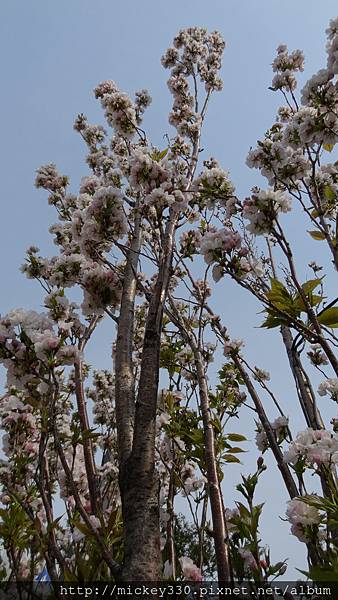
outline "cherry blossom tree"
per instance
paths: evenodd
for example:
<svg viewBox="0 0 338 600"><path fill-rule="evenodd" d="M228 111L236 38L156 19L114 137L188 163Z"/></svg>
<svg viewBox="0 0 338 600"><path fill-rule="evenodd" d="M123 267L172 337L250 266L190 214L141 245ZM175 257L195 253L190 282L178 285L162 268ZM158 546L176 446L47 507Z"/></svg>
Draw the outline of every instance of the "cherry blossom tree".
<svg viewBox="0 0 338 600"><path fill-rule="evenodd" d="M290 499L285 513L292 532L307 547L310 577L319 577L338 569L337 419L327 426L321 414L318 395L338 402L338 362L336 357L338 317L337 298L326 298L322 267L311 261L313 278L302 282L287 228L294 205L302 207L305 234L327 247L333 268L325 276L334 277L337 269L337 163L330 162L338 136L338 19L333 19L328 27L327 66L307 81L298 100L296 74L304 68L303 53L278 46L271 90L282 93L284 100L275 122L246 160L268 180L266 189L255 187L246 199L238 198L228 172L213 158L204 158L201 137L210 99L223 88L219 73L225 42L220 34L200 28L183 29L162 58L162 65L170 71L168 86L173 99L165 148L153 146L144 128L144 114L152 99L144 89L131 98L112 81L104 81L95 88L95 96L101 103L109 133L100 125L91 125L81 113L73 125L88 147L87 163L92 173L84 177L76 194L69 191L69 180L51 163L38 168L35 185L45 189L59 219L50 228L58 253L46 259L35 246L29 247L22 271L40 284L44 294L44 312L17 309L0 318L0 359L7 372L6 391L0 403L4 458L0 467L2 497L0 532L5 555L2 579L34 579L45 563L52 581L115 579L119 581L155 581L172 579L268 582L286 572L285 560L274 562L260 538L259 525L263 505L255 503L255 490L266 467L262 454L271 451ZM275 329L289 362L295 393L304 416L304 430L294 435L291 421L273 389L269 373L246 360L243 341L231 338L227 314L217 315L211 302L214 286L226 286L229 278L257 300L265 315L262 327ZM243 499L232 508L225 506L221 486L224 475L245 448L246 436L233 432L231 425L248 405L256 418L257 470L236 486ZM111 320L112 371L93 369L86 361L86 350L103 318ZM176 496L183 496L188 517L176 512ZM317 476L320 487L308 492L309 474ZM210 363L219 361L217 382L209 375ZM315 368L323 379L316 394L313 383ZM273 417L266 407L266 398L272 399L277 415Z"/></svg>

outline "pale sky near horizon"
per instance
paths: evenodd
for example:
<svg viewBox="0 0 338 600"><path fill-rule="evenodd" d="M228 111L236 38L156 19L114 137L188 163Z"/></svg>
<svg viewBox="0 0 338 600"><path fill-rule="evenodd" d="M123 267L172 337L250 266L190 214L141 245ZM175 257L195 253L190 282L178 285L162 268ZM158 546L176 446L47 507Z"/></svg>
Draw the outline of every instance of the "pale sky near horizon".
<svg viewBox="0 0 338 600"><path fill-rule="evenodd" d="M273 121L282 99L268 89L272 79L271 66L278 43L286 43L291 50L301 48L305 54L305 73L300 76L301 83L326 64L325 31L329 21L337 12L336 0L224 0L175 0L163 2L153 0L116 2L107 0L60 0L54 2L43 0L2 0L0 7L0 42L2 58L1 134L1 198L0 275L1 279L0 314L16 307L41 309L42 297L36 283L26 280L19 271L27 246L36 243L46 255L54 252L47 229L56 219L43 191L34 189L34 176L37 166L54 161L62 172L70 176L72 190L76 191L80 178L89 172L84 161L85 149L80 137L73 129L74 118L81 112L87 114L90 122L103 122L102 111L91 90L103 79L114 79L120 88L131 93L147 87L153 99L146 121L148 131L155 144L164 144L163 137L168 130L167 115L171 99L165 83L169 73L161 67L160 58L179 29L196 25L220 30L227 42L223 65L224 91L213 96L203 138L206 156L215 156L229 172L240 196L247 194L252 186L261 181L256 171L249 170L245 165L246 154ZM285 357L278 349L277 334L255 329L262 319L255 304L232 287L219 284L216 288L215 305L218 310L230 315L228 322L233 337L247 337L247 352L250 359L272 371L275 388L291 415L296 401L294 387L287 373ZM298 577L295 567L304 568L304 546L289 535L289 526L278 518L284 515L286 498L278 472L276 467L263 476L258 501L268 498L263 518L262 539L271 546L273 561L290 558L288 578ZM230 467L223 484L226 504L232 504L231 490L241 475L253 469L258 452L252 449L243 459L243 467ZM91 351L91 359L104 368L110 368L110 330L105 326ZM306 276L311 275L305 264L320 257L321 248L306 240L296 251ZM295 414L295 431L305 426L298 410ZM296 220L291 236L297 239L300 222ZM253 430L246 417L243 425L252 438Z"/></svg>

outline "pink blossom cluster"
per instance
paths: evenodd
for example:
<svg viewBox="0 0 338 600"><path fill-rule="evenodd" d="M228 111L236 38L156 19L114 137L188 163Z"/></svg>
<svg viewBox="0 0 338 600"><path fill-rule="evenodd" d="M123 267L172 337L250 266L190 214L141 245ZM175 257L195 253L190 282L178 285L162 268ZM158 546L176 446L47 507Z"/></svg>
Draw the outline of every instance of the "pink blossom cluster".
<svg viewBox="0 0 338 600"><path fill-rule="evenodd" d="M322 211L326 219L331 220L335 220L337 216L338 196L338 188L337 184L338 172L338 167L337 163L326 163L317 168L313 178L307 177L305 178L305 182L312 195L317 199L318 209Z"/></svg>
<svg viewBox="0 0 338 600"><path fill-rule="evenodd" d="M320 516L318 511L315 507L311 506L302 500L300 499L294 499L289 501L288 502L288 507L286 513L289 521L293 524L309 525L318 524L320 520Z"/></svg>
<svg viewBox="0 0 338 600"><path fill-rule="evenodd" d="M246 164L251 168L256 168L260 170L262 175L267 178L269 185L272 186L278 182L280 187L281 181L286 182L290 189L294 188L298 186L298 180L306 176L310 170L310 165L308 160L303 154L302 149L298 148L299 144L298 138L293 139L290 128L284 137L278 126L277 131L263 141L259 143L257 148L250 150L247 157Z"/></svg>
<svg viewBox="0 0 338 600"><path fill-rule="evenodd" d="M285 213L291 211L291 197L281 191L275 191L271 189L266 190L260 190L249 198L246 198L243 204L243 217L249 221L249 225L247 225L247 230L256 235L261 235L271 233L280 212Z"/></svg>
<svg viewBox="0 0 338 600"><path fill-rule="evenodd" d="M105 175L105 183L110 177L110 171L115 168L115 164L112 160L109 154L109 149L106 143L106 132L102 126L98 125L90 125L87 121L87 117L83 114L79 114L75 120L74 125L74 129L79 132L88 147L89 153L87 156L86 161L89 166L95 175L100 176Z"/></svg>
<svg viewBox="0 0 338 600"><path fill-rule="evenodd" d="M277 47L277 55L272 64L273 70L276 74L273 79L272 86L275 89L284 89L288 91L294 91L297 84L294 74L295 72L304 70L304 56L301 50L296 50L291 53L289 53L286 45L282 44Z"/></svg>
<svg viewBox="0 0 338 600"><path fill-rule="evenodd" d="M292 117L289 121L284 130L284 138L286 143L295 149L304 147L307 143L309 145L320 144L335 144L338 139L338 118L333 110L328 111L326 106L320 111L314 107L306 105L300 108Z"/></svg>
<svg viewBox="0 0 338 600"><path fill-rule="evenodd" d="M221 229L213 229L206 232L202 238L200 245L200 251L203 256L206 263L211 264L217 260L223 252L230 254L234 251L239 249L241 245L241 235L237 232L235 232L226 227Z"/></svg>
<svg viewBox="0 0 338 600"><path fill-rule="evenodd" d="M21 457L20 459L27 458L25 468L29 470L33 474L34 466L38 451L40 438L39 425L30 405L23 402L18 395L11 394L2 396L0 406L1 426L7 433L3 436L2 441L3 445L2 449L6 457L10 460Z"/></svg>
<svg viewBox="0 0 338 600"><path fill-rule="evenodd" d="M338 434L325 430L314 430L310 427L305 430L298 433L294 441L290 442L288 450L284 454L284 461L291 464L295 464L300 460L304 460L309 467L313 467L323 465L329 466L338 464Z"/></svg>
<svg viewBox="0 0 338 600"><path fill-rule="evenodd" d="M120 91L114 81L104 81L95 88L95 97L101 99L101 103L104 110L106 119L109 125L113 127L116 133L127 139L133 138L137 129L137 115L135 105L126 93Z"/></svg>
<svg viewBox="0 0 338 600"><path fill-rule="evenodd" d="M311 362L314 366L317 366L328 365L329 362L326 356L323 352L321 347L320 344L312 344L307 354ZM324 391L322 393L318 392L320 396L321 395L325 395L327 392L325 388L321 387L324 384L321 384L320 389ZM338 390L338 385L337 387L337 392Z"/></svg>
<svg viewBox="0 0 338 600"><path fill-rule="evenodd" d="M223 206L227 206L228 200L233 197L234 191L234 187L230 180L228 172L216 166L202 171L194 181L192 189L198 193L194 197L194 202L198 201L199 206L202 207L205 205L209 208L213 208L217 203Z"/></svg>
<svg viewBox="0 0 338 600"><path fill-rule="evenodd" d="M226 522L227 530L230 534L233 530L236 530L236 526L232 521L233 519L237 519L240 515L239 510L237 507L233 509L231 509L227 507L224 512Z"/></svg>
<svg viewBox="0 0 338 600"><path fill-rule="evenodd" d="M179 134L194 142L198 138L202 115L198 111L194 96L189 89L188 79L191 75L195 82L199 78L204 85L207 94L213 91L218 91L222 89L222 82L218 74L221 67L222 55L225 45L221 35L217 32L207 33L206 29L196 27L182 30L174 40L174 47L168 49L162 58L162 65L166 68L171 68L171 75L168 82L168 86L174 98L173 108L169 116L169 121L177 130Z"/></svg>
<svg viewBox="0 0 338 600"><path fill-rule="evenodd" d="M184 258L185 257L190 257L195 254L199 251L200 245L202 239L202 235L199 230L192 229L185 231L181 234L180 239L180 250Z"/></svg>
<svg viewBox="0 0 338 600"><path fill-rule="evenodd" d="M223 350L223 355L228 356L232 354L238 354L240 350L244 347L245 343L242 339L229 339L228 341L224 343Z"/></svg>
<svg viewBox="0 0 338 600"><path fill-rule="evenodd" d="M255 558L250 550L244 548L240 548L242 549L239 549L239 553L242 558L244 562L244 570L247 572L252 573L252 571L258 570L258 566Z"/></svg>
<svg viewBox="0 0 338 600"><path fill-rule="evenodd" d="M107 187L100 187L94 193L87 208L79 212L74 213L73 220L73 227L72 232L74 241L79 243L80 248L83 254L92 257L96 257L98 252L106 252L110 250L113 242L123 237L127 232L127 224L125 215L123 209L122 195L120 189L111 186Z"/></svg>
<svg viewBox="0 0 338 600"><path fill-rule="evenodd" d="M167 425L170 422L171 418L170 416L166 411L162 412L156 417L156 422L157 428L158 430L163 427Z"/></svg>
<svg viewBox="0 0 338 600"><path fill-rule="evenodd" d="M283 139L279 128L277 133L259 143L258 147L249 152L246 162L248 167L259 169L263 176L267 178L269 185L273 186L277 182L286 181L291 189L297 186L297 180L301 179L307 175L310 169L310 164L300 148L295 151L293 138L286 135ZM297 140L296 145L299 145Z"/></svg>
<svg viewBox="0 0 338 600"><path fill-rule="evenodd" d="M337 104L335 87L332 81L334 75L327 69L321 69L311 77L309 79L306 83L301 92L301 101L303 106L310 106L314 108L318 108L318 104L322 104L323 100L333 108Z"/></svg>
<svg viewBox="0 0 338 600"><path fill-rule="evenodd" d="M199 134L201 122L201 116L194 109L194 97L190 92L188 80L185 75L181 74L172 74L168 81L168 87L174 98L172 110L169 115L169 122L177 131L180 136L185 137L194 142L197 138Z"/></svg>
<svg viewBox="0 0 338 600"><path fill-rule="evenodd" d="M149 194L154 190L158 188L162 189L163 193L172 188L170 184L171 174L170 164L168 158L164 157L158 160L152 157L152 153L151 149L143 147L138 147L133 150L129 159L128 158L129 172L129 184L137 190L143 191L145 195ZM164 183L168 184L168 189L161 187Z"/></svg>
<svg viewBox="0 0 338 600"><path fill-rule="evenodd" d="M46 530L47 520L42 499L37 500L38 482L37 470L41 470L42 455L48 463L48 478L51 491L58 481L62 498L69 499L70 495L67 478L62 465L58 464L51 432L55 428L58 433L59 440L63 443L65 455L69 458L68 467L74 474L84 497L87 493L87 475L83 467L83 460L77 454L82 451L80 445L75 452L72 442L70 393L65 382L64 367L76 363L81 357L75 342L66 343L69 334L68 327L61 322L69 317L70 304L61 293L50 293L45 300L50 310L50 316L20 309L12 311L3 317L0 322L0 360L7 370L7 392L0 402L1 426L6 432L3 438L3 450L6 460L2 460L0 478L5 491L2 501L12 505L19 499L28 507L42 531Z"/></svg>
<svg viewBox="0 0 338 600"><path fill-rule="evenodd" d="M37 188L42 187L49 190L54 193L63 192L68 184L68 177L60 175L54 163L50 163L40 167L37 171L35 183Z"/></svg>
<svg viewBox="0 0 338 600"><path fill-rule="evenodd" d="M202 576L201 571L194 563L190 558L186 556L181 556L179 560L184 578L189 581L202 581Z"/></svg>
<svg viewBox="0 0 338 600"><path fill-rule="evenodd" d="M186 173L186 167L170 153L167 150L160 152L155 149L142 146L144 147L136 147L131 153L129 158L125 160L122 169L128 180L131 187L134 191L141 194L143 198L142 203L145 207L155 210L171 207L176 211L185 211L191 199L191 194L188 190L190 183Z"/></svg>
<svg viewBox="0 0 338 600"><path fill-rule="evenodd" d="M46 295L44 302L47 309L48 307L48 315L55 324L58 330L59 335L64 339L70 336L75 335L78 339L85 333L85 326L81 321L78 314L78 306L76 303L70 302L64 293L64 289L58 289Z"/></svg>
<svg viewBox="0 0 338 600"><path fill-rule="evenodd" d="M93 401L93 407L94 423L96 424L113 428L115 420L115 411L114 407L115 391L115 386L113 376L108 370L94 370L93 374L91 387L86 389L87 397Z"/></svg>
<svg viewBox="0 0 338 600"><path fill-rule="evenodd" d="M181 477L183 484L184 494L186 495L198 490L204 487L207 481L204 476L197 476L196 469L195 465L190 462L186 462L183 466L181 470Z"/></svg>
<svg viewBox="0 0 338 600"><path fill-rule="evenodd" d="M47 263L47 268L40 273L40 278L48 279L51 285L59 288L72 287L79 282L83 267L86 262L83 256L77 253L62 253L58 256L52 257Z"/></svg>
<svg viewBox="0 0 338 600"><path fill-rule="evenodd" d="M318 394L321 396L329 395L335 402L338 402L338 379L336 378L328 378L321 382L318 388Z"/></svg>
<svg viewBox="0 0 338 600"><path fill-rule="evenodd" d="M84 268L81 278L81 282L84 289L84 297L82 305L82 310L85 315L102 315L106 307L110 307L114 310L118 305L121 297L121 285L120 278L112 270L104 268L98 264Z"/></svg>
<svg viewBox="0 0 338 600"><path fill-rule="evenodd" d="M37 254L37 249L33 249L28 252L27 263L22 269L28 276L45 280L50 285L60 288L78 284L84 289L84 299L82 305L82 309L85 315L92 314L102 314L107 306L114 309L120 298L120 280L116 273L99 261L101 253L109 251L113 243L127 232L126 218L122 207L123 201L120 188L112 186L102 186L98 177L94 176L81 181L81 187L82 191L78 197L72 197L71 203L67 204L67 197L63 188L59 190L59 201L58 210L61 224L53 227L53 231L56 235L56 241L60 248L60 254L48 260L40 258ZM37 180L41 186L45 183L39 174L44 172L43 166L38 173Z"/></svg>
<svg viewBox="0 0 338 600"><path fill-rule="evenodd" d="M267 178L270 186L288 190L295 189L302 194L311 189L311 199L315 208L330 213L336 203L331 201L331 206L326 206L328 202L323 189L317 189L314 179L327 166L318 162L313 172L311 160L322 147L331 150L338 140L337 83L335 79L337 72L338 39L337 30L337 19L332 19L326 32L328 39L327 48L328 58L327 67L320 70L308 79L301 92L301 106L293 95L296 85L295 72L303 70L303 56L299 49L289 54L285 45L278 46L277 55L273 63L273 69L276 73L272 86L274 90L278 89L289 95L286 106L279 107L277 120L266 134L264 140L258 142L257 147L250 151L247 160L248 166L260 169L261 173ZM329 195L336 194L334 184ZM309 156L309 149L313 157Z"/></svg>
<svg viewBox="0 0 338 600"><path fill-rule="evenodd" d="M317 508L306 503L302 498L295 498L287 502L289 503L286 512L287 518L291 524L291 533L301 541L305 543L309 541L310 539L307 529L314 526L317 528L321 520L321 516Z"/></svg>
<svg viewBox="0 0 338 600"><path fill-rule="evenodd" d="M280 416L271 423L271 427L276 437L277 441L284 438L286 434L288 429L289 419L284 416ZM266 434L262 427L258 425L258 430L256 434L255 439L256 445L259 451L263 453L269 448L269 442Z"/></svg>
<svg viewBox="0 0 338 600"><path fill-rule="evenodd" d="M74 345L65 343L67 335L63 338L54 330L54 324L47 315L21 309L17 309L4 316L0 321L0 346L1 350L0 361L7 370L7 386L14 386L20 390L35 387L48 376L49 368L61 365L73 364L79 357L78 349ZM41 381L37 380L40 375Z"/></svg>
<svg viewBox="0 0 338 600"><path fill-rule="evenodd" d="M327 36L328 40L327 45L328 60L327 65L329 72L336 75L338 74L338 16L330 20L329 26L326 31Z"/></svg>
<svg viewBox="0 0 338 600"><path fill-rule="evenodd" d="M106 132L104 128L100 125L91 125L87 123L87 119L84 114L77 115L74 125L74 129L79 132L80 132L84 140L89 147L95 151L97 145L101 144L105 141L106 137Z"/></svg>
<svg viewBox="0 0 338 600"><path fill-rule="evenodd" d="M16 504L22 503L29 507L31 516L42 534L46 533L47 520L42 500L37 492L35 483L41 439L41 422L27 398L20 392L15 392L13 387L13 392L9 392L0 399L0 417L1 427L4 433L2 437L2 458L0 462L0 480L2 491L0 498L2 504L9 510ZM25 576L25 561L23 556L21 575Z"/></svg>

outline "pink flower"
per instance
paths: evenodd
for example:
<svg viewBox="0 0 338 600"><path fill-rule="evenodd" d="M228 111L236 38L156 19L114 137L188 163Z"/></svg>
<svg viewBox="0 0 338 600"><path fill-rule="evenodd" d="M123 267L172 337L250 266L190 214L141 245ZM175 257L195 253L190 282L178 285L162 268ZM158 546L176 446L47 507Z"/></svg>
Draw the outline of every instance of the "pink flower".
<svg viewBox="0 0 338 600"><path fill-rule="evenodd" d="M257 563L253 555L250 551L244 549L240 549L239 552L242 557L244 560L244 568L251 571L255 570L258 568Z"/></svg>
<svg viewBox="0 0 338 600"><path fill-rule="evenodd" d="M189 557L184 556L179 559L179 560L182 570L185 579L193 581L202 581L202 576L201 571L193 562Z"/></svg>
<svg viewBox="0 0 338 600"><path fill-rule="evenodd" d="M313 506L308 505L307 503L300 499L295 498L295 499L288 501L288 506L286 511L286 515L290 523L297 526L302 525L309 525L318 524L320 521L320 515L317 509Z"/></svg>

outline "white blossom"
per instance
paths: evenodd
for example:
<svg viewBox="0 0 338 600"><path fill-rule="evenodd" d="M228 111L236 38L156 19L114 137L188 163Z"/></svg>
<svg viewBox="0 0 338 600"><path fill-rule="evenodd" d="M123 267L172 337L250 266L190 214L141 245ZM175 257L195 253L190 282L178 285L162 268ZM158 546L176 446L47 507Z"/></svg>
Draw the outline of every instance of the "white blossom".
<svg viewBox="0 0 338 600"><path fill-rule="evenodd" d="M320 523L320 514L318 510L314 507L299 499L293 499L288 502L288 506L286 511L286 515L290 523L294 525L314 525Z"/></svg>

